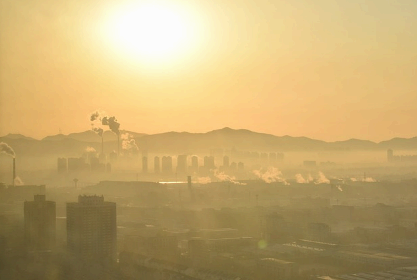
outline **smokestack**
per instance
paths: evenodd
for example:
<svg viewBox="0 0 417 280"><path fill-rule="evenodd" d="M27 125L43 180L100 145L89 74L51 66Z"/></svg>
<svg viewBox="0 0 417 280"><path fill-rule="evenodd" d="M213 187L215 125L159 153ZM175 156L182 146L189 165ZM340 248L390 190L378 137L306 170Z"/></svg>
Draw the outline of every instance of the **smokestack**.
<svg viewBox="0 0 417 280"><path fill-rule="evenodd" d="M15 185L16 173L15 158L14 156L13 158L13 179L12 184L14 188Z"/></svg>
<svg viewBox="0 0 417 280"><path fill-rule="evenodd" d="M101 138L102 138L102 142L101 145L102 143L101 148L101 154L104 154L104 145L103 134Z"/></svg>
<svg viewBox="0 0 417 280"><path fill-rule="evenodd" d="M194 202L195 198L194 199L194 194L192 189L192 185L191 176L189 176L187 177L188 185L188 189L190 194L191 202Z"/></svg>
<svg viewBox="0 0 417 280"><path fill-rule="evenodd" d="M120 137L117 133L118 143L118 157L120 157Z"/></svg>

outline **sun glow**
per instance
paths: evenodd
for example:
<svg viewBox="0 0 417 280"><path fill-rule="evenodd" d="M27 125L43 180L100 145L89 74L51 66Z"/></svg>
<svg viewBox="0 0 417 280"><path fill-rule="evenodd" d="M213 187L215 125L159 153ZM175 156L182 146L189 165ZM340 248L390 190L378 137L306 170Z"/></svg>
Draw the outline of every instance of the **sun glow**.
<svg viewBox="0 0 417 280"><path fill-rule="evenodd" d="M192 48L196 41L195 23L189 13L181 7L166 3L156 3L153 1L133 6L125 7L115 14L109 22L108 32L109 38L118 51L127 55L131 58L138 59L142 62L151 63L165 63L169 61L180 57L188 53Z"/></svg>

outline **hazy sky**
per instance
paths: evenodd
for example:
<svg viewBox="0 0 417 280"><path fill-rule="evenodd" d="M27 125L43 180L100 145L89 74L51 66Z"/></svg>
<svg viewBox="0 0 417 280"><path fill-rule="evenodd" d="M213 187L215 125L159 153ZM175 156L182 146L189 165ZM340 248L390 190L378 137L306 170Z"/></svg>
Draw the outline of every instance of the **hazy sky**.
<svg viewBox="0 0 417 280"><path fill-rule="evenodd" d="M151 60L133 58L122 45L112 41L111 26L114 14L128 12L128 6L121 1L87 0L0 0L0 134L21 133L29 136L42 137L51 134L76 132L89 129L88 114L99 107L119 119L121 128L146 133L173 131L203 132L223 127L242 128L279 135L306 136L326 140L340 140L350 138L380 140L396 137L417 137L417 0L255 0L187 0L169 1L186 15L186 24L194 29L182 47L188 50L153 64Z"/></svg>

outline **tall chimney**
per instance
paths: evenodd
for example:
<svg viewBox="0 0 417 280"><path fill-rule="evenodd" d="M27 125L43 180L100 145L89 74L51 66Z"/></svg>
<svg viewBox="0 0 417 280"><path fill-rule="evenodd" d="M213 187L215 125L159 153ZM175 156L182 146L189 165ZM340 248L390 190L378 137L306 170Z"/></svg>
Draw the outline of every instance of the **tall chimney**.
<svg viewBox="0 0 417 280"><path fill-rule="evenodd" d="M117 154L119 158L120 154L120 137L121 136L117 135L118 139L118 154Z"/></svg>
<svg viewBox="0 0 417 280"><path fill-rule="evenodd" d="M188 176L187 179L188 184L188 188L190 195L191 202L194 202L195 199L194 194L192 187L192 185L191 176Z"/></svg>
<svg viewBox="0 0 417 280"><path fill-rule="evenodd" d="M187 179L188 184L188 188L190 191L192 187L191 176L188 176Z"/></svg>
<svg viewBox="0 0 417 280"><path fill-rule="evenodd" d="M102 137L102 141L101 145L102 143L101 148L101 154L104 154L104 145L103 134Z"/></svg>
<svg viewBox="0 0 417 280"><path fill-rule="evenodd" d="M15 186L16 173L15 158L14 156L13 159L13 178L12 185Z"/></svg>

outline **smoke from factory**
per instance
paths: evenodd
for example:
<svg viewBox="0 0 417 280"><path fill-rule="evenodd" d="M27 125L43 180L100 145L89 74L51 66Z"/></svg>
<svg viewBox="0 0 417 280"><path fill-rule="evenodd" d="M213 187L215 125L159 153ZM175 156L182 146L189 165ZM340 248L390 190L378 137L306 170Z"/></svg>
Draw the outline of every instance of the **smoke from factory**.
<svg viewBox="0 0 417 280"><path fill-rule="evenodd" d="M85 152L90 153L96 153L96 149L90 146L88 146L85 150Z"/></svg>
<svg viewBox="0 0 417 280"><path fill-rule="evenodd" d="M13 148L10 147L7 143L1 142L0 145L0 153L4 153L14 158L16 155L13 149Z"/></svg>
<svg viewBox="0 0 417 280"><path fill-rule="evenodd" d="M97 134L102 137L102 153L103 151L103 135L104 131L103 126L108 126L111 131L117 135L118 141L118 153L119 155L120 143L120 132L119 127L120 129L120 124L117 120L115 116L110 116L112 117L107 116L105 112L98 110L97 110L91 114L90 118L92 129Z"/></svg>
<svg viewBox="0 0 417 280"><path fill-rule="evenodd" d="M237 185L246 185L246 183L242 183L235 180L237 179L233 176L228 175L223 172L219 172L216 168L216 170L212 170L213 172L214 177L218 179L219 181L224 182L230 182Z"/></svg>
<svg viewBox="0 0 417 280"><path fill-rule="evenodd" d="M197 179L197 183L202 184L206 184L211 183L211 178L209 177L198 177Z"/></svg>
<svg viewBox="0 0 417 280"><path fill-rule="evenodd" d="M377 182L374 178L370 177L366 177L362 178L359 180L357 178L353 177L349 179L351 180L349 181L356 182L360 181L363 182Z"/></svg>
<svg viewBox="0 0 417 280"><path fill-rule="evenodd" d="M111 131L117 135L121 134L120 133L120 129L119 131L120 125L120 124L117 120L115 116L110 117L106 116L104 116L101 121L102 121L102 125L104 125L108 126Z"/></svg>
<svg viewBox="0 0 417 280"><path fill-rule="evenodd" d="M105 115L105 113L99 110L97 110L90 115L90 120L92 128L93 131L101 137L103 136L104 129L102 127L102 119Z"/></svg>
<svg viewBox="0 0 417 280"><path fill-rule="evenodd" d="M105 116L105 113L99 110L97 110L90 115L90 120L93 133L94 132L100 136L101 138L102 145L101 146L101 153L104 153L104 142L103 135L104 131L102 123L102 117Z"/></svg>
<svg viewBox="0 0 417 280"><path fill-rule="evenodd" d="M132 135L126 132L126 133L121 134L120 139L121 137L122 145L122 149L124 152L129 154L136 153L140 150L139 149Z"/></svg>
<svg viewBox="0 0 417 280"><path fill-rule="evenodd" d="M16 186L20 186L24 185L24 183L21 179L21 178L17 176L17 177L14 178L14 180L13 185Z"/></svg>
<svg viewBox="0 0 417 280"><path fill-rule="evenodd" d="M296 174L295 177L297 183L302 184L308 183L308 179L307 181L301 174Z"/></svg>
<svg viewBox="0 0 417 280"><path fill-rule="evenodd" d="M253 170L253 173L257 176L262 180L267 183L280 182L286 184L284 185L289 185L289 183L283 178L283 174L282 173L278 168L272 167L268 167L267 169Z"/></svg>
<svg viewBox="0 0 417 280"><path fill-rule="evenodd" d="M315 184L330 184L330 180L326 178L327 177L323 174L325 173L320 172L318 173L318 177L315 181Z"/></svg>

